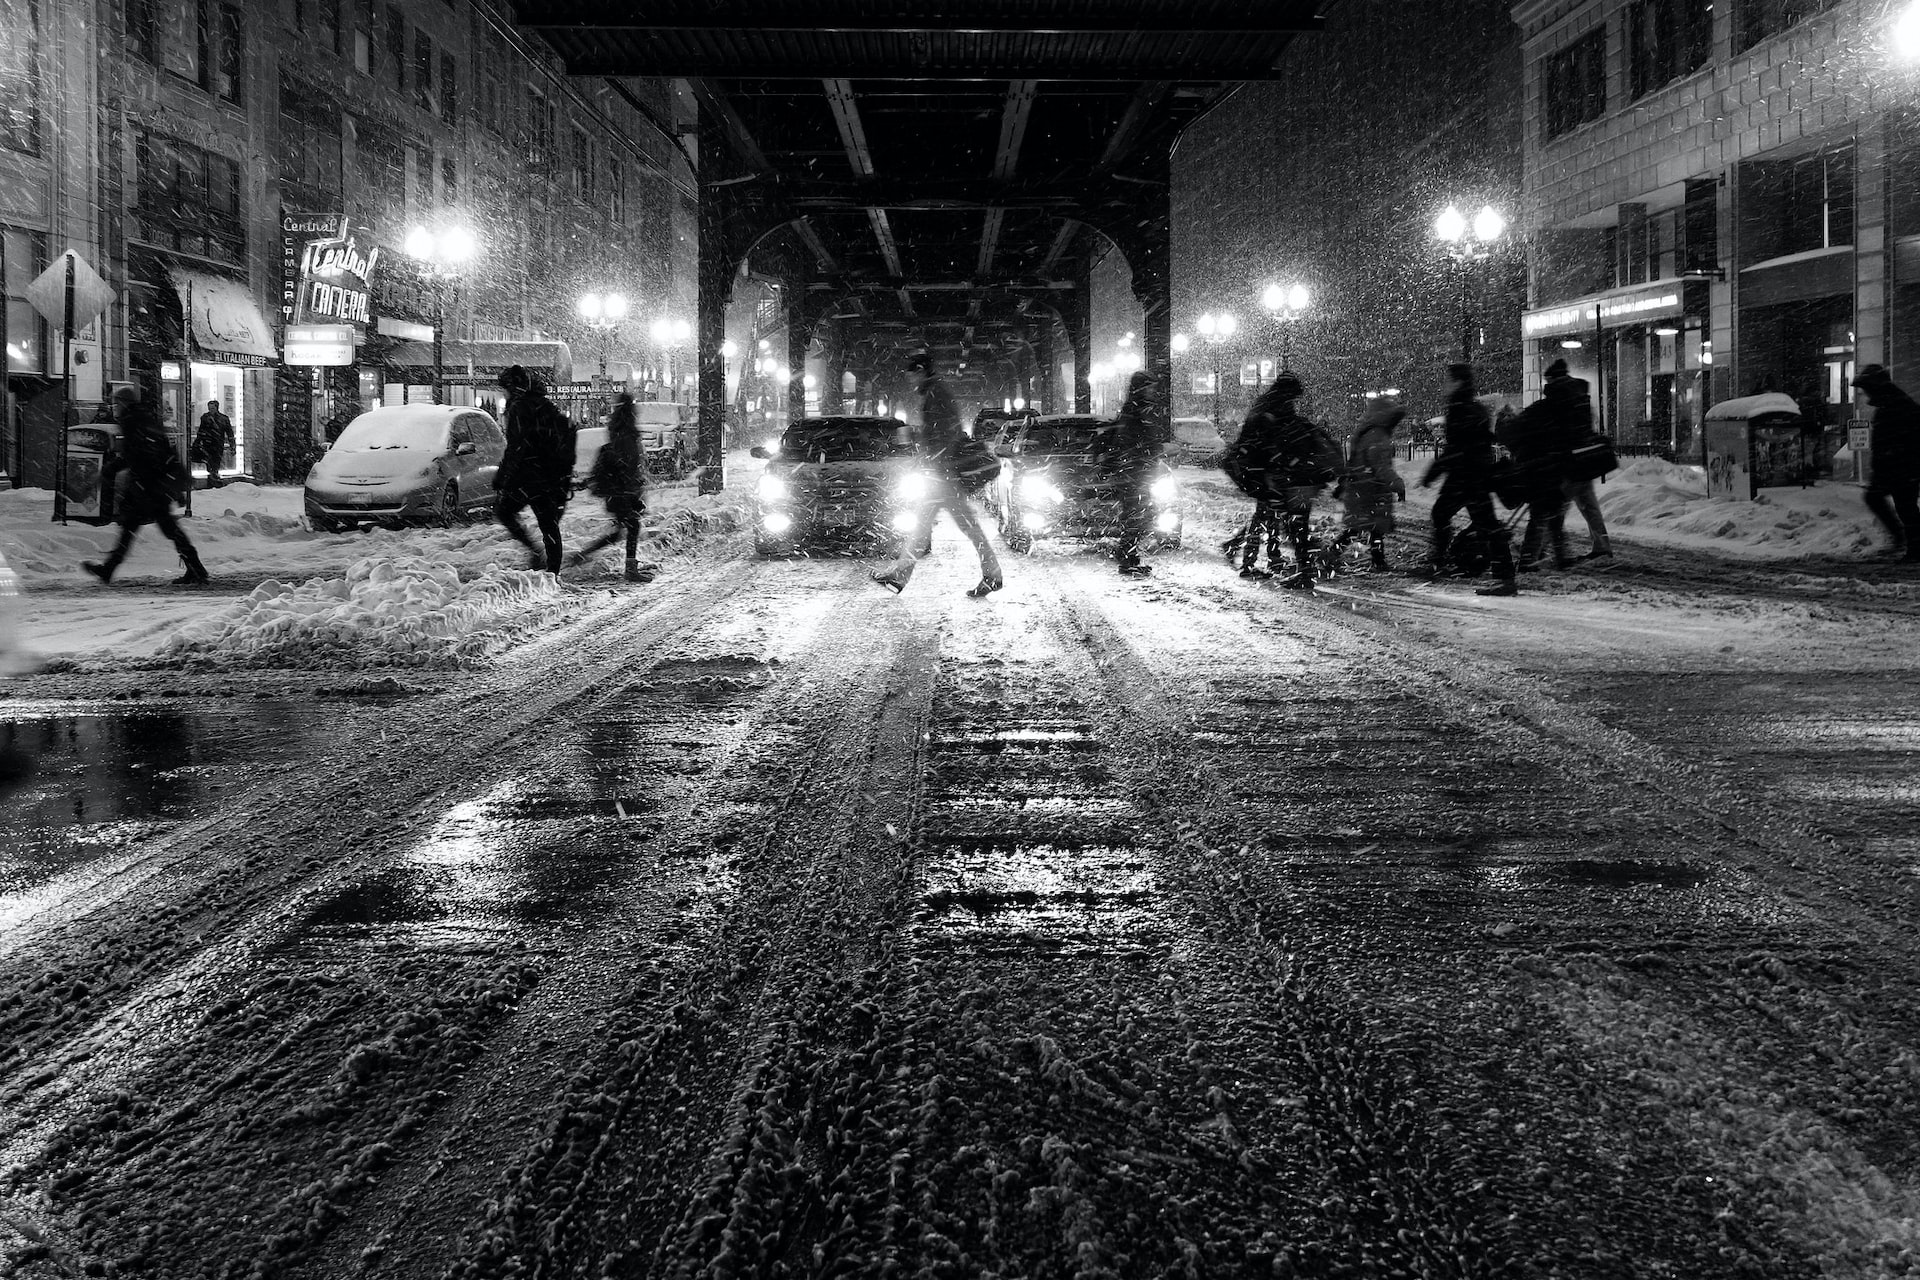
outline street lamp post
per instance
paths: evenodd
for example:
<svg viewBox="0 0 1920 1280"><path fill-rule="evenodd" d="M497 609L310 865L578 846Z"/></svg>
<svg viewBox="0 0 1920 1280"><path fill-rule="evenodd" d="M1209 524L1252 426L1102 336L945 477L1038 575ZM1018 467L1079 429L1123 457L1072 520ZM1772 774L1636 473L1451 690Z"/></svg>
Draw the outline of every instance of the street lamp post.
<svg viewBox="0 0 1920 1280"><path fill-rule="evenodd" d="M1217 432L1221 430L1221 347L1234 336L1238 327L1237 317L1231 313L1203 313L1196 321L1195 327L1212 352L1213 423Z"/></svg>
<svg viewBox="0 0 1920 1280"><path fill-rule="evenodd" d="M1458 283L1462 330L1462 362L1471 364L1473 359L1475 320L1473 301L1470 290L1470 271L1474 264L1484 263L1506 229L1506 218L1492 206L1483 206L1470 223L1457 207L1451 204L1434 219L1433 234L1440 241L1453 264Z"/></svg>
<svg viewBox="0 0 1920 1280"><path fill-rule="evenodd" d="M628 311L628 302L624 295L614 291L596 291L586 293L578 301L578 311L585 324L599 337L599 375L603 380L607 377L608 355L613 337Z"/></svg>
<svg viewBox="0 0 1920 1280"><path fill-rule="evenodd" d="M1304 285L1295 283L1287 285L1269 284L1262 295L1262 305L1269 313L1278 332L1280 353L1279 369L1284 370L1290 366L1291 325L1303 315L1310 303L1310 293Z"/></svg>
<svg viewBox="0 0 1920 1280"><path fill-rule="evenodd" d="M688 341L692 332L690 324L684 319L662 317L655 320L650 328L650 335L655 345L660 349L663 368L663 380L666 384L668 399L673 400L677 389L674 380L673 350Z"/></svg>
<svg viewBox="0 0 1920 1280"><path fill-rule="evenodd" d="M471 230L458 225L435 232L416 226L408 234L405 245L406 252L419 262L433 289L435 312L433 348L434 372L432 399L435 404L443 403L444 364L444 337L447 289L477 253L477 241Z"/></svg>

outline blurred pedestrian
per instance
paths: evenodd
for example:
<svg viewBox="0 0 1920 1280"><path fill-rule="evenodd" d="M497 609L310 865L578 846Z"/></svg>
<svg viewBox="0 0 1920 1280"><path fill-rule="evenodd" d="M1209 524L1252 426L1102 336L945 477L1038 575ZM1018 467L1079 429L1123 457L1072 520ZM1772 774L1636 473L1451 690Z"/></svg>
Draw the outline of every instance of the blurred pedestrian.
<svg viewBox="0 0 1920 1280"><path fill-rule="evenodd" d="M120 469L116 477L119 536L104 562L83 562L83 569L103 583L110 583L119 566L123 563L140 528L151 522L175 545L186 572L172 584L187 586L205 584L210 578L190 540L173 515L173 504L184 501L192 480L158 414L132 386L120 386L113 393L114 418L120 429Z"/></svg>
<svg viewBox="0 0 1920 1280"><path fill-rule="evenodd" d="M1241 577L1268 578L1276 574L1279 535L1283 533L1293 552L1293 571L1280 579L1283 587L1311 590L1314 574L1310 532L1312 505L1320 490L1338 478L1342 461L1339 448L1323 428L1298 414L1295 403L1305 392L1297 375L1282 371L1257 403L1241 435L1248 456L1262 460L1266 498L1258 504L1247 534ZM1264 535L1269 566L1263 572L1254 565Z"/></svg>
<svg viewBox="0 0 1920 1280"><path fill-rule="evenodd" d="M607 422L608 438L598 451L585 486L603 500L614 527L572 555L569 563L578 564L625 536L625 580L632 582L650 582L655 577L650 567L643 570L637 556L641 519L646 510L646 466L637 423L637 411L632 393L620 392Z"/></svg>
<svg viewBox="0 0 1920 1280"><path fill-rule="evenodd" d="M1444 480L1433 508L1430 568L1437 575L1446 572L1456 536L1473 540L1476 562L1483 556L1498 580L1484 595L1516 595L1515 566L1505 524L1495 512L1492 495L1495 427L1487 409L1477 398L1474 371L1469 363L1447 365L1448 386L1443 440L1438 454L1421 479L1421 488L1430 487L1438 477ZM1470 520L1465 534L1455 535L1451 520L1464 509Z"/></svg>
<svg viewBox="0 0 1920 1280"><path fill-rule="evenodd" d="M1859 370L1851 385L1860 390L1873 410L1869 437L1871 477L1863 496L1868 508L1890 535L1893 550L1906 562L1920 562L1920 403L1893 382L1888 371L1880 364L1870 364Z"/></svg>
<svg viewBox="0 0 1920 1280"><path fill-rule="evenodd" d="M905 550L888 570L871 574L872 580L899 594L909 582L919 560L931 552L932 525L943 508L974 547L980 561L980 582L965 593L969 598L981 599L1004 586L1001 566L967 496L967 478L962 469L968 459L961 446L970 443L961 423L960 411L950 390L935 372L930 355L923 351L909 358L906 371L916 378L921 401L921 423L918 445L928 473L928 494L920 506L914 532L908 537Z"/></svg>
<svg viewBox="0 0 1920 1280"><path fill-rule="evenodd" d="M192 460L201 462L206 467L208 488L223 487L224 483L220 474L226 455L236 445L236 434L231 420L221 411L219 401L210 399L205 413L200 417L191 452Z"/></svg>
<svg viewBox="0 0 1920 1280"><path fill-rule="evenodd" d="M1570 376L1564 360L1556 360L1549 367L1545 385L1546 396L1555 404L1569 452L1582 446L1601 443L1596 429L1588 381ZM1588 529L1591 546L1581 560L1609 559L1612 555L1609 536L1592 477L1579 475L1570 471L1563 480L1563 493L1568 502L1580 513Z"/></svg>
<svg viewBox="0 0 1920 1280"><path fill-rule="evenodd" d="M1117 559L1121 575L1137 577L1149 576L1152 568L1141 561L1140 550L1152 528L1152 509L1149 490L1162 449L1154 436L1154 409L1157 402L1157 379L1150 371L1138 370L1130 378L1127 396L1112 426L1101 430L1095 443L1095 456L1109 482L1120 486L1122 535Z"/></svg>
<svg viewBox="0 0 1920 1280"><path fill-rule="evenodd" d="M1567 457L1571 442L1567 433L1570 402L1574 394L1564 360L1556 360L1547 368L1547 382L1541 398L1530 404L1505 426L1498 439L1512 457L1516 480L1528 508L1528 519L1519 558L1521 573L1536 570L1550 545L1556 569L1572 565L1564 525L1567 502L1565 488Z"/></svg>
<svg viewBox="0 0 1920 1280"><path fill-rule="evenodd" d="M1390 571L1385 548L1385 537L1395 527L1394 505L1405 499L1406 487L1395 467L1395 430L1406 414L1404 407L1388 398L1376 399L1349 443L1340 492L1345 508L1345 528L1337 543L1343 548L1357 538L1366 541L1371 568L1378 573Z"/></svg>
<svg viewBox="0 0 1920 1280"><path fill-rule="evenodd" d="M568 499L575 460L575 431L568 419L547 397L545 384L520 365L505 368L497 380L509 397L504 416L505 450L494 480L496 518L509 535L533 555L530 567L558 574L563 564L560 519ZM533 513L544 545L536 547L518 516L529 508Z"/></svg>

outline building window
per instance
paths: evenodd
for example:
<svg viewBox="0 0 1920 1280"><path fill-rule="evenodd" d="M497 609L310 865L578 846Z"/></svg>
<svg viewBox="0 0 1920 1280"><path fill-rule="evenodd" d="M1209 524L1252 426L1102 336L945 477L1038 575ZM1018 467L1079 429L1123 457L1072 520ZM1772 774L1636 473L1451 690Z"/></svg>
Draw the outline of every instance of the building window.
<svg viewBox="0 0 1920 1280"><path fill-rule="evenodd" d="M353 60L356 70L364 74L372 75L375 71L375 43L376 21L372 0L355 0L353 32Z"/></svg>
<svg viewBox="0 0 1920 1280"><path fill-rule="evenodd" d="M243 102L245 80L244 57L244 20L241 10L231 5L220 5L219 22L214 61L215 70L211 87L217 96L236 105Z"/></svg>
<svg viewBox="0 0 1920 1280"><path fill-rule="evenodd" d="M238 6L214 3L210 0L132 0L126 11L128 38L138 56L235 104L243 102L245 42L243 10Z"/></svg>
<svg viewBox="0 0 1920 1280"><path fill-rule="evenodd" d="M36 155L40 147L38 53L38 0L0 0L0 28L10 32L9 38L0 41L0 148Z"/></svg>
<svg viewBox="0 0 1920 1280"><path fill-rule="evenodd" d="M296 0L296 19L298 27L308 38L308 45L337 56L341 50L341 0Z"/></svg>
<svg viewBox="0 0 1920 1280"><path fill-rule="evenodd" d="M1804 20L1832 7L1834 0L1736 0L1734 51L1739 52L1782 32Z"/></svg>
<svg viewBox="0 0 1920 1280"><path fill-rule="evenodd" d="M1711 0L1640 0L1627 10L1630 97L1638 98L1707 64L1711 53L1713 12Z"/></svg>
<svg viewBox="0 0 1920 1280"><path fill-rule="evenodd" d="M443 202L446 207L453 208L459 206L458 171L456 158L450 155L442 156L441 169Z"/></svg>
<svg viewBox="0 0 1920 1280"><path fill-rule="evenodd" d="M1543 89L1545 104L1545 137L1557 137L1603 115L1606 109L1606 56L1605 27L1600 27L1568 46L1548 56L1545 62Z"/></svg>
<svg viewBox="0 0 1920 1280"><path fill-rule="evenodd" d="M608 156L608 182L609 214L615 225L624 226L627 219L626 203L627 198L624 168L619 156Z"/></svg>
<svg viewBox="0 0 1920 1280"><path fill-rule="evenodd" d="M154 245L209 258L243 262L246 242L240 191L240 168L235 162L186 143L142 130L136 136L138 185L134 214L140 239Z"/></svg>
<svg viewBox="0 0 1920 1280"><path fill-rule="evenodd" d="M575 175L576 193L583 202L590 204L596 203L595 176L590 138L585 131L576 127L571 130L572 150L572 163Z"/></svg>
<svg viewBox="0 0 1920 1280"><path fill-rule="evenodd" d="M279 171L283 180L316 189L337 199L341 191L343 144L340 109L328 96L296 81L283 79L280 89L279 142Z"/></svg>
<svg viewBox="0 0 1920 1280"><path fill-rule="evenodd" d="M1712 179L1688 180L1682 216L1680 262L1682 274L1708 274L1719 268L1718 230L1718 183Z"/></svg>
<svg viewBox="0 0 1920 1280"><path fill-rule="evenodd" d="M431 39L425 31L416 29L414 48L414 96L416 105L430 112L433 108L433 69L434 51Z"/></svg>
<svg viewBox="0 0 1920 1280"><path fill-rule="evenodd" d="M404 95L406 88L406 23L404 13L397 7L388 10L388 26L387 45L393 70L393 88Z"/></svg>
<svg viewBox="0 0 1920 1280"><path fill-rule="evenodd" d="M440 59L440 81L439 90L441 119L451 124L458 121L458 107L456 73L456 61L451 53L442 53Z"/></svg>
<svg viewBox="0 0 1920 1280"><path fill-rule="evenodd" d="M5 243L0 246L0 259L4 259L4 289L6 313L6 372L42 372L45 367L46 334L42 319L25 295L27 287L46 267L44 240L39 233L10 227L0 228Z"/></svg>
<svg viewBox="0 0 1920 1280"><path fill-rule="evenodd" d="M539 88L528 86L528 101L529 117L527 127L527 144L530 157L536 161L543 161L550 156L552 148L554 123L550 105L546 96Z"/></svg>
<svg viewBox="0 0 1920 1280"><path fill-rule="evenodd" d="M1783 199L1779 214L1783 237L1779 253L1784 254L1853 244L1854 236L1854 166L1851 146L1809 157L1786 165Z"/></svg>
<svg viewBox="0 0 1920 1280"><path fill-rule="evenodd" d="M377 231L387 243L397 245L403 242L406 228L406 194L405 145L398 134L372 119L355 117L356 147L360 184L370 194Z"/></svg>
<svg viewBox="0 0 1920 1280"><path fill-rule="evenodd" d="M422 147L414 149L414 189L413 196L419 221L432 221L434 211L434 200L436 185L436 173L432 148Z"/></svg>

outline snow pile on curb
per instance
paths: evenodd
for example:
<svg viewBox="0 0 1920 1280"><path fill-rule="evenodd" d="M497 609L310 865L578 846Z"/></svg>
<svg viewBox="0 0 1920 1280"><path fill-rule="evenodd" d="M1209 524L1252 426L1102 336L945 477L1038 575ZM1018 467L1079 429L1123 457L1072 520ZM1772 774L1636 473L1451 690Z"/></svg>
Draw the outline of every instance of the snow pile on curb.
<svg viewBox="0 0 1920 1280"><path fill-rule="evenodd" d="M419 557L366 558L353 562L343 578L314 578L296 586L271 578L234 605L178 629L160 649L161 662L209 661L223 665L461 667L490 659L541 625L545 611L536 607L559 599L563 589L555 576L535 571L492 568L465 582L451 565Z"/></svg>

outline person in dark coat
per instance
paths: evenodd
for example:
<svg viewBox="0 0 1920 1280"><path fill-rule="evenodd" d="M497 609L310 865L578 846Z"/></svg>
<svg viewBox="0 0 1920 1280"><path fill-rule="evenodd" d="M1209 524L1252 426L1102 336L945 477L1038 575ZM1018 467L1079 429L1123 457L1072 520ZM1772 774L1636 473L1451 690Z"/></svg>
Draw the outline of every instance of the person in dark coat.
<svg viewBox="0 0 1920 1280"><path fill-rule="evenodd" d="M1570 376L1564 360L1555 360L1549 367L1546 380L1547 395L1558 407L1563 432L1569 450L1598 442L1602 439L1596 431L1589 382ZM1588 528L1590 547L1583 560L1610 559L1612 555L1609 536L1593 479L1563 478L1563 492L1571 508L1579 512Z"/></svg>
<svg viewBox="0 0 1920 1280"><path fill-rule="evenodd" d="M1905 562L1920 562L1920 403L1893 382L1888 371L1880 364L1870 364L1859 370L1851 385L1860 390L1874 411L1870 426L1871 477L1863 496L1868 508L1888 532L1894 543L1893 549Z"/></svg>
<svg viewBox="0 0 1920 1280"><path fill-rule="evenodd" d="M1441 479L1443 484L1432 511L1431 570L1444 573L1454 534L1451 521L1464 509L1469 516L1469 531L1486 544L1497 583L1487 594L1516 595L1514 562L1504 522L1496 515L1492 495L1492 475L1495 462L1495 427L1486 407L1477 399L1474 371L1470 364L1457 363L1447 366L1449 384L1441 449L1421 480L1422 489ZM1510 425L1513 417L1507 414L1503 424Z"/></svg>
<svg viewBox="0 0 1920 1280"><path fill-rule="evenodd" d="M1340 493L1345 509L1345 528L1337 545L1344 547L1357 538L1366 540L1371 566L1377 573L1390 570L1385 549L1385 537L1394 527L1394 504L1405 499L1405 484L1394 465L1394 432L1406 413L1405 408L1389 399L1377 399L1349 443Z"/></svg>
<svg viewBox="0 0 1920 1280"><path fill-rule="evenodd" d="M1152 509L1149 490L1160 455L1160 443L1153 437L1157 386L1156 377L1145 369L1132 373L1126 398L1113 425L1099 432L1094 453L1106 475L1121 483L1122 532L1118 556L1119 572L1126 576L1148 576L1152 568L1141 561L1140 548L1151 531Z"/></svg>
<svg viewBox="0 0 1920 1280"><path fill-rule="evenodd" d="M994 550L975 513L956 466L956 451L967 441L958 406L943 380L934 372L930 355L921 351L910 358L906 371L917 376L922 400L918 447L928 473L929 491L919 510L916 526L905 551L888 570L872 573L872 580L899 594L909 582L919 559L931 553L932 524L943 508L973 545L979 557L981 580L964 594L977 600L1003 588L1003 575Z"/></svg>
<svg viewBox="0 0 1920 1280"><path fill-rule="evenodd" d="M1240 560L1242 578L1271 578L1271 572L1256 567L1263 537L1267 542L1269 563L1274 562L1281 533L1278 514L1267 499L1267 471L1272 452L1272 426L1284 403L1277 380L1253 402L1238 434L1222 454L1222 466L1244 492L1253 497L1255 506L1247 521L1220 545L1229 565Z"/></svg>
<svg viewBox="0 0 1920 1280"><path fill-rule="evenodd" d="M504 415L505 450L493 483L497 493L495 515L504 529L533 555L532 568L558 573L563 563L559 522L569 494L575 457L575 431L565 415L547 398L545 384L517 364L502 371L498 381L509 396ZM520 511L530 508L533 512L544 546L536 547L519 519Z"/></svg>
<svg viewBox="0 0 1920 1280"><path fill-rule="evenodd" d="M107 584L127 556L138 530L145 524L155 524L176 547L186 571L173 585L200 585L210 579L192 543L171 512L174 503L183 499L190 480L160 417L132 386L121 386L113 394L114 416L120 430L120 472L115 484L121 486L118 509L119 536L104 562L83 562L83 570Z"/></svg>
<svg viewBox="0 0 1920 1280"><path fill-rule="evenodd" d="M1567 457L1572 442L1568 427L1580 389L1570 385L1576 380L1565 378L1565 361L1556 360L1549 366L1543 395L1510 421L1497 437L1512 457L1518 486L1523 490L1530 511L1519 558L1522 573L1534 570L1545 553L1545 545L1549 540L1557 569L1572 565L1564 525L1567 500L1564 488Z"/></svg>
<svg viewBox="0 0 1920 1280"><path fill-rule="evenodd" d="M587 488L603 500L614 525L607 533L571 555L570 564L579 564L624 536L626 541L624 576L630 582L651 582L654 576L651 567L642 569L637 556L641 517L646 510L646 471L644 450L640 442L634 397L622 391L608 420L608 441L600 448L587 481Z"/></svg>
<svg viewBox="0 0 1920 1280"><path fill-rule="evenodd" d="M1281 372L1253 406L1231 451L1243 476L1242 485L1266 495L1258 499L1247 528L1223 545L1231 558L1234 549L1244 546L1241 577L1266 580L1279 571L1279 544L1283 534L1294 551L1294 571L1282 579L1281 586L1311 589L1313 576L1310 543L1311 506L1320 489L1337 477L1339 465L1338 451L1318 426L1298 414L1294 404L1304 393L1303 383L1291 372ZM1268 568L1262 571L1256 564L1263 538L1267 549Z"/></svg>
<svg viewBox="0 0 1920 1280"><path fill-rule="evenodd" d="M207 487L211 488L224 486L220 473L226 455L237 443L235 430L231 420L221 411L218 400L209 400L206 413L200 417L192 446L194 459L203 463L207 473Z"/></svg>

